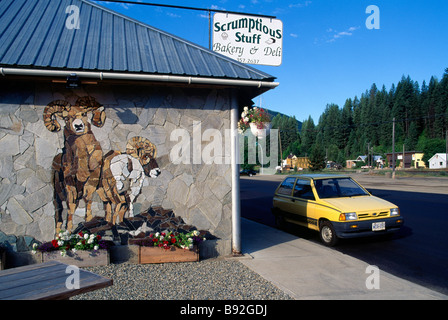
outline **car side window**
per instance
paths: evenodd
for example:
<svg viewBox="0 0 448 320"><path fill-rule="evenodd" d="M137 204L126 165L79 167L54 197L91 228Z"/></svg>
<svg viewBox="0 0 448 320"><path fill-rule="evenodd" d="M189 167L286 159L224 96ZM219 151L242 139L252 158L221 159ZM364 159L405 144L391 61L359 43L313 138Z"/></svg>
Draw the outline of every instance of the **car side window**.
<svg viewBox="0 0 448 320"><path fill-rule="evenodd" d="M290 196L292 193L293 185L294 187L295 178L286 178L282 183L279 188L277 192L277 193L282 195L286 195Z"/></svg>
<svg viewBox="0 0 448 320"><path fill-rule="evenodd" d="M311 185L309 180L299 179L298 179L295 185L294 190L293 196L299 198L310 200L315 200L315 198L312 190Z"/></svg>

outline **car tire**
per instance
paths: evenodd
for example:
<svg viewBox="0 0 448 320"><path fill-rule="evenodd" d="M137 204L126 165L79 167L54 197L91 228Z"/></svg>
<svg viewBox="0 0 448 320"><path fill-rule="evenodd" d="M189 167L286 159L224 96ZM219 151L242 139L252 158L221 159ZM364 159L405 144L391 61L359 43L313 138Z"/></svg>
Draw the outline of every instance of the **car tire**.
<svg viewBox="0 0 448 320"><path fill-rule="evenodd" d="M323 221L320 225L320 229L319 234L320 234L320 238L323 244L330 247L335 246L338 241L335 230L331 222L327 221Z"/></svg>
<svg viewBox="0 0 448 320"><path fill-rule="evenodd" d="M285 230L286 226L286 222L283 216L277 212L275 214L275 224L277 228L281 230Z"/></svg>

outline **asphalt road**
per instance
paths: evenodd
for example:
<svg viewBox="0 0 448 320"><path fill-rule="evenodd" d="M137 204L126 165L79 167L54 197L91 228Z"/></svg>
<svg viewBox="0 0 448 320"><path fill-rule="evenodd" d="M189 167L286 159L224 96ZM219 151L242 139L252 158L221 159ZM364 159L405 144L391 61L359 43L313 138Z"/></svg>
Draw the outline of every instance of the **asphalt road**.
<svg viewBox="0 0 448 320"><path fill-rule="evenodd" d="M341 240L334 249L378 267L384 271L442 293L448 294L448 194L437 194L377 189L369 189L373 194L398 205L405 220L405 224L399 232L391 237L382 237ZM267 179L259 179L255 178L241 178L241 213L243 217L275 228L274 218L270 211L272 204L272 196L279 183L278 179L271 181ZM295 225L290 225L285 231L313 242L320 243L318 233Z"/></svg>

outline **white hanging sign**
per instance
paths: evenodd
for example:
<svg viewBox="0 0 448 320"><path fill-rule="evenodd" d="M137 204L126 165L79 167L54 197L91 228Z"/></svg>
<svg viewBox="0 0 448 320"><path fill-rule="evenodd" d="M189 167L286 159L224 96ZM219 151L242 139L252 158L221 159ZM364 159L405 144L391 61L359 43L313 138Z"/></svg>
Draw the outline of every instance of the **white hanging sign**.
<svg viewBox="0 0 448 320"><path fill-rule="evenodd" d="M217 52L242 63L250 64L276 66L280 66L282 62L282 54L283 24L281 20L268 18L221 13L215 13L213 21L213 51Z"/></svg>

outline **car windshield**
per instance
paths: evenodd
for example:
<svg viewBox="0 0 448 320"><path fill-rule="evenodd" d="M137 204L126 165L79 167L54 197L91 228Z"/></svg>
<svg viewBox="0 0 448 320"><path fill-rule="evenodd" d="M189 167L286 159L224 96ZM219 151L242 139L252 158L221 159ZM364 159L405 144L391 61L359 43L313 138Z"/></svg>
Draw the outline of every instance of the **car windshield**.
<svg viewBox="0 0 448 320"><path fill-rule="evenodd" d="M323 199L328 198L349 197L358 196L365 196L369 195L365 190L360 187L357 183L350 178L330 178L326 179L319 179L314 181L315 187L318 194L319 198Z"/></svg>

